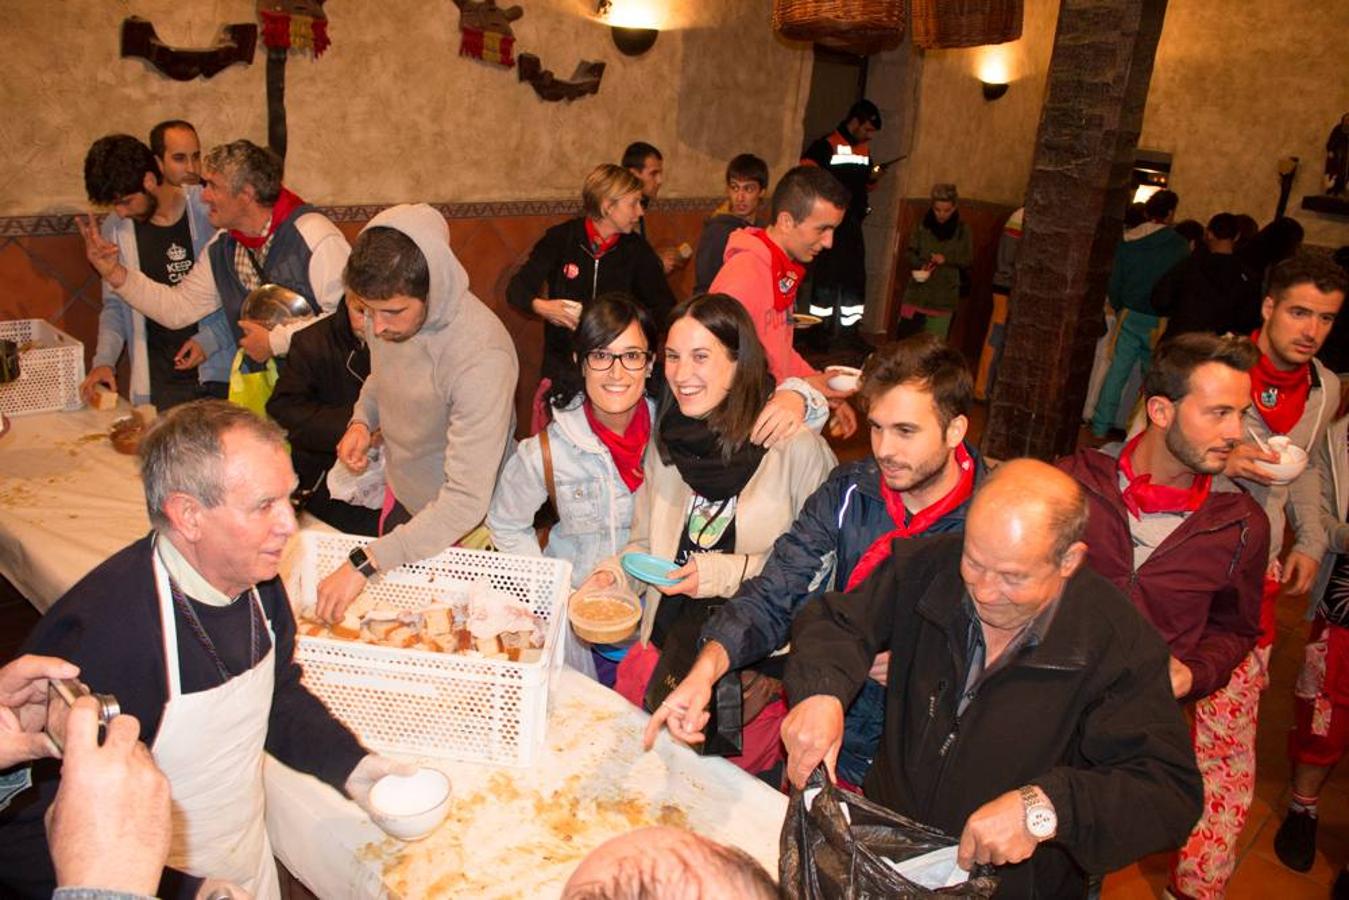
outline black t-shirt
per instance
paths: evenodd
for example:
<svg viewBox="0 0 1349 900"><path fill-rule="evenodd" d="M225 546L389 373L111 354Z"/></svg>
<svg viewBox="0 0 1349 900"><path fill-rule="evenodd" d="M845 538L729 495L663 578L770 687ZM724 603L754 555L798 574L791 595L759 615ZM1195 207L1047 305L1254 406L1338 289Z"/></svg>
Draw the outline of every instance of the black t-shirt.
<svg viewBox="0 0 1349 900"><path fill-rule="evenodd" d="M173 361L183 344L197 333L197 324L177 329L166 328L146 317L147 356L152 400L161 411L199 397L197 369L176 370ZM145 222L134 222L140 269L148 278L173 287L189 273L195 261L188 216L185 211L176 223L166 226Z"/></svg>
<svg viewBox="0 0 1349 900"><path fill-rule="evenodd" d="M691 499L674 562L681 566L689 562L694 553L731 553L735 548L737 496L715 502L694 494ZM686 595L671 595L663 598L658 608L653 626L652 640L658 647L663 644L665 636L694 601ZM695 601L704 608L700 611L708 616L726 601L720 600Z"/></svg>

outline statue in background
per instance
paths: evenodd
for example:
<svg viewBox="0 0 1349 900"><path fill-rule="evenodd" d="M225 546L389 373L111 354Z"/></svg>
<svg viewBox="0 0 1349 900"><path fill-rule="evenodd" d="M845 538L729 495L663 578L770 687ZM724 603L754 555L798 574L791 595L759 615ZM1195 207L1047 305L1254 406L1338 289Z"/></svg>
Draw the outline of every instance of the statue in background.
<svg viewBox="0 0 1349 900"><path fill-rule="evenodd" d="M1349 179L1349 113L1346 113L1329 135L1326 145L1325 192L1328 196L1344 196Z"/></svg>

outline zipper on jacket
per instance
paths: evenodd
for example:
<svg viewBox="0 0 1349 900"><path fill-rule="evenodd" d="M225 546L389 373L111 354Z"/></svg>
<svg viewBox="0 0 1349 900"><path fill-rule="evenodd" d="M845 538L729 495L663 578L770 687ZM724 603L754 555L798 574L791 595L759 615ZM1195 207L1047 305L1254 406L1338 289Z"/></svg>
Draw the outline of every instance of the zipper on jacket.
<svg viewBox="0 0 1349 900"><path fill-rule="evenodd" d="M600 257L593 257L592 284L591 301L595 300L597 290L598 270L600 262Z"/></svg>

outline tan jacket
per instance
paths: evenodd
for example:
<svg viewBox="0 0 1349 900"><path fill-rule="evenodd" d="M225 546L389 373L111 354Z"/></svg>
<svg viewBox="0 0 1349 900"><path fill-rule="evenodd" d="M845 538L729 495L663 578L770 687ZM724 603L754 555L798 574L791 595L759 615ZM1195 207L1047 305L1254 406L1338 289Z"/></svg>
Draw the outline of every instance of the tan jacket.
<svg viewBox="0 0 1349 900"><path fill-rule="evenodd" d="M697 598L732 598L743 581L759 573L776 539L789 529L805 501L824 481L837 462L835 456L820 435L804 429L784 444L777 445L769 450L737 499L735 553L697 553L693 555L698 574ZM635 496L634 517L626 552L646 552L670 560L677 552L692 492L675 467L662 462L653 440L645 455L645 479ZM599 563L596 571L607 571L645 597L640 638L648 643L662 595L654 588L627 576L623 571L618 555Z"/></svg>

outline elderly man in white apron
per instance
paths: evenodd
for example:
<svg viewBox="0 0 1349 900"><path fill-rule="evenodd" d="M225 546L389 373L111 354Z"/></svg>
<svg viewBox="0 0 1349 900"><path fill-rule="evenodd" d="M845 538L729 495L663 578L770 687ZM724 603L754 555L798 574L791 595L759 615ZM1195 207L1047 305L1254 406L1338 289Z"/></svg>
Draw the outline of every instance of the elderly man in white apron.
<svg viewBox="0 0 1349 900"><path fill-rule="evenodd" d="M296 481L280 429L245 410L220 401L203 401L176 408L151 432L142 448L142 474L154 532L101 564L57 603L32 632L26 645L75 661L90 689L118 696L122 710L136 716L157 763L170 780L173 802L173 833L163 896L189 892L202 877L231 881L258 898L279 897L277 876L265 828L262 765L265 751L364 803L372 782L401 766L371 753L300 683L300 669L293 659L295 621L276 570L286 543L297 527L288 499ZM12 818L0 827L0 886L23 896L50 896L52 875L40 818L55 791L55 772L39 769L34 771L38 789L16 799Z"/></svg>

